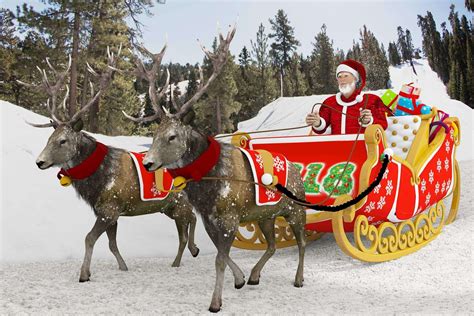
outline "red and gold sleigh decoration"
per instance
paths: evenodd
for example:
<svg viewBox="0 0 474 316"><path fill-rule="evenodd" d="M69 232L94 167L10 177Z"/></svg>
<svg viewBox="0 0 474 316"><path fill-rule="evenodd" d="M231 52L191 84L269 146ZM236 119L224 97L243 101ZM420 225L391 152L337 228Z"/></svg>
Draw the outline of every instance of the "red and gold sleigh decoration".
<svg viewBox="0 0 474 316"><path fill-rule="evenodd" d="M460 131L459 120L454 117L447 118L443 121L445 128L439 130L429 143L430 126L438 111L434 108L431 113L419 116L421 122L405 160L394 154L380 184L365 198L357 204L340 212L307 212L307 234L310 239L317 239L322 232L332 232L339 246L347 254L362 261L377 262L391 260L416 251L437 237L445 224L451 223L455 218L458 208L460 192L459 167L455 157L455 150L460 141ZM314 204L337 205L351 199L364 190L376 177L381 165L380 156L388 146L384 131L378 124L367 127L364 135L336 135L251 138L241 134L234 136L233 143L247 149L264 149L269 151L282 153L300 169L306 187L306 199ZM266 249L266 244L262 234L255 223L243 223L234 243L236 247L251 249ZM278 247L294 245L294 239L288 226L283 219L278 218L276 226ZM446 214L443 200L452 195L450 212ZM353 153L341 178L341 173L349 157L355 140L356 142ZM338 188L333 188L339 178L341 179ZM353 233L354 239L348 238L348 233Z"/></svg>

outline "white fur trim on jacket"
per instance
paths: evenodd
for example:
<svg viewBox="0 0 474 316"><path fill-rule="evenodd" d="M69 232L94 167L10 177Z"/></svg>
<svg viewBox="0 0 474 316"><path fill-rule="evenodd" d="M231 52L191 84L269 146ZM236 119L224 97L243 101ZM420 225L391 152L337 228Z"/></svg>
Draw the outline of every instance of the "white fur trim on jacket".
<svg viewBox="0 0 474 316"><path fill-rule="evenodd" d="M352 101L348 102L344 102L341 97L342 96L341 92L338 92L336 95L336 100L339 105L344 106L351 106L356 104L362 101L363 101L363 97L362 93L356 96L356 98Z"/></svg>

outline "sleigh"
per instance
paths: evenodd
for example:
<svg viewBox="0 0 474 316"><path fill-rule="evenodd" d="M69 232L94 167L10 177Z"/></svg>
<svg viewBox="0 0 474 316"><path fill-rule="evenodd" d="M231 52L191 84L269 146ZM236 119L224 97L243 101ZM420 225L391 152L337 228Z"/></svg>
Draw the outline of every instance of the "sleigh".
<svg viewBox="0 0 474 316"><path fill-rule="evenodd" d="M307 209L307 240L315 240L325 233L332 233L342 251L354 258L369 262L380 262L395 259L418 250L436 238L442 230L444 225L451 223L456 217L460 194L460 174L454 151L460 142L460 131L459 120L454 117L439 120L438 111L434 108L430 114L416 116L388 117L389 127L384 131L379 124L370 126L361 135L331 135L251 138L241 133L234 135L233 143L244 148L265 150L282 153L299 168L304 182L307 201L320 205L338 205L352 199L368 187L377 176L382 166L380 157L387 148L392 149L394 153L383 174L382 180L369 194L358 203L339 212L323 212ZM266 248L265 239L255 222L242 223L234 243L234 247L257 250ZM277 247L287 247L296 244L291 230L283 218L277 218L276 227ZM450 211L446 213L445 201L448 197L452 197Z"/></svg>

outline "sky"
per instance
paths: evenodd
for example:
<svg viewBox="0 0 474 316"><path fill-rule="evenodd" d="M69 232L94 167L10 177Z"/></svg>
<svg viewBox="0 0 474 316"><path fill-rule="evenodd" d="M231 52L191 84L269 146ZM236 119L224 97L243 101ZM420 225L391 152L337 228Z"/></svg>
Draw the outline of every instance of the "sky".
<svg viewBox="0 0 474 316"><path fill-rule="evenodd" d="M295 31L295 36L301 44L297 51L305 56L311 53L315 37L325 23L327 27L327 34L333 41L334 47L342 49L346 52L351 47L354 39L359 40L359 30L365 25L373 32L378 40L387 48L389 42L397 40L397 27L401 26L405 29L409 29L412 34L414 45L421 48L421 32L417 24L417 14L425 15L427 11L431 11L438 25L447 20L450 5L454 3L460 15L465 15L472 20L472 14L465 9L463 0L426 0L358 1L354 0L314 1L232 1L228 0L214 1L166 0L165 4L155 3L151 16L144 15L139 18L144 25L143 43L149 50L158 52L167 40L168 48L163 62L195 63L202 61L203 55L197 42L197 38L206 46L211 46L213 39L218 33L218 28L223 33L227 32L228 26L236 23L237 31L230 50L236 57L244 46L250 47L250 39L255 40L258 27L262 22L268 35L271 31L269 19L274 17L279 9L283 9ZM2 0L2 6L13 9L24 1ZM36 1L28 1L33 6L43 6Z"/></svg>

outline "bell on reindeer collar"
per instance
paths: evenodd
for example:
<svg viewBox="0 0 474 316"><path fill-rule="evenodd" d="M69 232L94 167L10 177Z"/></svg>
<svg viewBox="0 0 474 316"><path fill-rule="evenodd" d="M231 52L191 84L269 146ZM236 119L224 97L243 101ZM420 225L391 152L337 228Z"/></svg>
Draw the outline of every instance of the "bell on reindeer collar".
<svg viewBox="0 0 474 316"><path fill-rule="evenodd" d="M185 188L186 186L186 179L184 177L180 176L179 176L175 178L174 178L173 182L173 186L177 189L181 190Z"/></svg>
<svg viewBox="0 0 474 316"><path fill-rule="evenodd" d="M60 182L61 186L66 187L72 184L72 179L69 177L64 175L60 178Z"/></svg>

